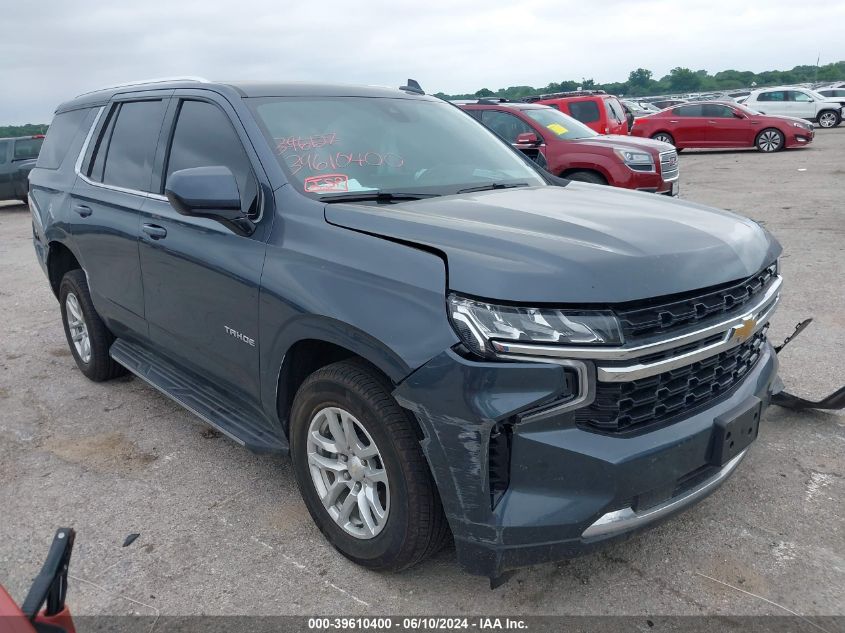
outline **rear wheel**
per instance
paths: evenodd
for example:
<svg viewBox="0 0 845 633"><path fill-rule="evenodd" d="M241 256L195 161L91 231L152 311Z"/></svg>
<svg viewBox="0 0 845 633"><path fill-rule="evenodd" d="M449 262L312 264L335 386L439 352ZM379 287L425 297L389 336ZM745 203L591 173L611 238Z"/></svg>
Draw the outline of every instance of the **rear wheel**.
<svg viewBox="0 0 845 633"><path fill-rule="evenodd" d="M830 110L822 111L818 116L818 123L821 128L830 128L838 126L841 121L840 115L836 111Z"/></svg>
<svg viewBox="0 0 845 633"><path fill-rule="evenodd" d="M667 132L659 132L651 136L652 139L670 144L674 146L675 142L674 138Z"/></svg>
<svg viewBox="0 0 845 633"><path fill-rule="evenodd" d="M598 173L590 171L575 171L563 177L570 180L602 185L606 185L607 181Z"/></svg>
<svg viewBox="0 0 845 633"><path fill-rule="evenodd" d="M756 146L759 151L769 153L781 150L784 146L784 134L775 128L767 128L760 132L756 141Z"/></svg>
<svg viewBox="0 0 845 633"><path fill-rule="evenodd" d="M69 347L79 369L86 377L96 382L106 381L126 373L125 369L109 357L109 350L114 338L95 310L89 292L86 275L82 270L76 269L65 274L60 284L59 293L62 319Z"/></svg>
<svg viewBox="0 0 845 633"><path fill-rule="evenodd" d="M291 413L291 454L298 485L313 520L336 549L352 561L374 570L399 571L420 562L440 549L448 538L448 526L412 421L391 395L388 382L363 361L341 361L319 370L306 379L295 397Z"/></svg>

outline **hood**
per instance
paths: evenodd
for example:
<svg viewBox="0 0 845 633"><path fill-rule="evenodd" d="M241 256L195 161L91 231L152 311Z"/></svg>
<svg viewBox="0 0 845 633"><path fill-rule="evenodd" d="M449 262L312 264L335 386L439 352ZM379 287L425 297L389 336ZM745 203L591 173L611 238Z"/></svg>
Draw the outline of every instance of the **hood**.
<svg viewBox="0 0 845 633"><path fill-rule="evenodd" d="M812 123L806 119L798 117L789 116L785 115L778 115L762 114L762 113L753 118L773 119L793 123L800 123L804 127L808 126L811 128L813 127Z"/></svg>
<svg viewBox="0 0 845 633"><path fill-rule="evenodd" d="M561 142L576 143L580 146L592 146L606 148L613 148L617 147L626 149L644 151L649 151L649 153L671 151L675 149L672 145L659 141L647 138L635 137L619 135L601 135L593 137Z"/></svg>
<svg viewBox="0 0 845 633"><path fill-rule="evenodd" d="M780 245L755 222L730 213L652 194L574 182L562 187L550 186L489 191L380 206L340 203L325 205L325 220L339 226L434 249L446 255L449 288L455 292L506 302L571 304L624 302L694 290L748 277L773 261L781 251Z"/></svg>

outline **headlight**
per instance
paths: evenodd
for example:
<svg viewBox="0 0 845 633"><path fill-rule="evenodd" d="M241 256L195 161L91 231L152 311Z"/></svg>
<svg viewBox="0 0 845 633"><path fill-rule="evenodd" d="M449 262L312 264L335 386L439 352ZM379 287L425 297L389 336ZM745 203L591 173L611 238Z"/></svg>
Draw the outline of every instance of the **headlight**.
<svg viewBox="0 0 845 633"><path fill-rule="evenodd" d="M483 356L494 356L492 341L571 345L622 345L623 339L620 324L611 311L562 310L551 308L536 308L495 305L450 294L448 300L450 313L454 328L463 342L471 351Z"/></svg>
<svg viewBox="0 0 845 633"><path fill-rule="evenodd" d="M638 171L649 171L654 169L654 161L650 153L618 148L614 151L628 167Z"/></svg>

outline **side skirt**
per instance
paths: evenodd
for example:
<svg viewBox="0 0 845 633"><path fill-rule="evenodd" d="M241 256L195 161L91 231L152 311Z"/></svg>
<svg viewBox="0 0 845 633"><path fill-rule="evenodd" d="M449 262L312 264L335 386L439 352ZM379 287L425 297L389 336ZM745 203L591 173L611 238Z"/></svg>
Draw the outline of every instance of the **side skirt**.
<svg viewBox="0 0 845 633"><path fill-rule="evenodd" d="M288 454L289 444L283 436L280 427L277 433L272 431L273 424L252 405L234 398L212 383L189 373L141 346L123 339L117 339L110 348L110 356L134 374L236 442L255 452Z"/></svg>

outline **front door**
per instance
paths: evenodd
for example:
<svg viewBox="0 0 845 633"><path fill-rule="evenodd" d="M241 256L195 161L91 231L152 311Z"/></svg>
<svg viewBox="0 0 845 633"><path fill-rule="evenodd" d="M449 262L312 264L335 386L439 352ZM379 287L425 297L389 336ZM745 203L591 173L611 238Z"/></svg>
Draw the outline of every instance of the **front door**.
<svg viewBox="0 0 845 633"><path fill-rule="evenodd" d="M708 147L741 147L753 145L754 137L747 120L743 117L738 116L733 109L726 105L703 103L702 108L702 113L707 120L706 139Z"/></svg>
<svg viewBox="0 0 845 633"><path fill-rule="evenodd" d="M125 100L112 104L103 111L89 143L79 176L71 193L69 224L85 272L95 307L113 333L119 337L146 336L146 324L144 320L144 300L138 246L139 211L150 192L154 158L168 99L159 97L139 100Z"/></svg>
<svg viewBox="0 0 845 633"><path fill-rule="evenodd" d="M235 115L229 104L215 96L186 96L204 92L196 91L175 98L165 126L169 140L161 146L157 161L159 177L158 194L147 200L141 210L140 255L145 293L145 311L152 343L156 350L186 368L249 400L259 400L258 296L265 251L264 237L272 220L271 201L271 196L260 191L257 159L244 148L245 133L234 126ZM256 230L249 234L213 219L179 215L163 195L167 179L174 171L200 166L227 166L237 178L244 213L255 219Z"/></svg>
<svg viewBox="0 0 845 633"><path fill-rule="evenodd" d="M789 91L791 109L792 109L791 115L797 117L807 119L814 119L816 115L816 104L814 98L810 95L802 91L794 90Z"/></svg>

